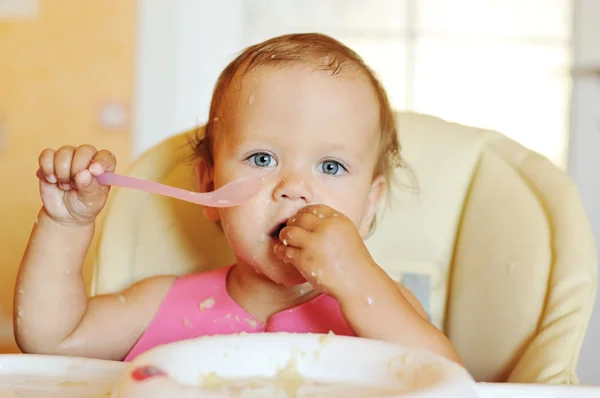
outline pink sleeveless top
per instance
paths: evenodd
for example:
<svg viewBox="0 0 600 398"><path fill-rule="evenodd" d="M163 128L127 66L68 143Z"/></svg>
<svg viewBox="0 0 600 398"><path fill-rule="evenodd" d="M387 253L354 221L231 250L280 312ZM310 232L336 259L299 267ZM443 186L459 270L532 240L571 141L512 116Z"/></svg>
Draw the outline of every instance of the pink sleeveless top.
<svg viewBox="0 0 600 398"><path fill-rule="evenodd" d="M177 341L198 337L222 334L271 332L326 333L331 331L337 335L355 336L343 316L337 301L328 295L322 294L302 304L275 314L265 323L257 320L243 310L228 294L226 288L227 275L232 266L228 266L211 271L186 275L177 278L149 326L124 360L130 361L140 354L156 346Z"/></svg>

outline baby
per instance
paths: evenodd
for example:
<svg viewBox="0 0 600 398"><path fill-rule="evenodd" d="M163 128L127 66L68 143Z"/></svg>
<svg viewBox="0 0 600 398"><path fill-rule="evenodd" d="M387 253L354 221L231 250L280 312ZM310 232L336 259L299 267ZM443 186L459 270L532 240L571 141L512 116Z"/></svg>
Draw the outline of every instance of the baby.
<svg viewBox="0 0 600 398"><path fill-rule="evenodd" d="M247 332L294 332L333 333L383 340L434 352L460 363L460 358L444 334L429 322L420 304L408 290L396 284L373 260L363 242L373 226L378 205L385 196L400 160L400 148L389 100L380 83L358 55L334 39L318 34L295 34L274 38L246 49L221 73L214 91L205 136L196 142L198 180L202 191L211 191L239 178L263 176L262 188L255 198L237 208L203 208L207 220L219 222L238 261L226 268L177 277L164 275L147 278L116 294L87 297L81 267L93 236L95 219L106 203L110 188L100 185L95 177L105 172L114 172L116 161L111 152L88 145L43 150L38 160L42 205L19 271L14 308L16 340L23 352L79 356L128 361L156 345L205 335Z"/></svg>

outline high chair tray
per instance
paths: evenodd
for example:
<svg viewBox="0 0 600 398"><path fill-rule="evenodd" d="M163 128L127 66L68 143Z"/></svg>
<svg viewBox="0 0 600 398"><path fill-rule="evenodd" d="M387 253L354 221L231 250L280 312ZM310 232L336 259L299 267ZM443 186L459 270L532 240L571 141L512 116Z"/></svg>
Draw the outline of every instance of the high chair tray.
<svg viewBox="0 0 600 398"><path fill-rule="evenodd" d="M0 398L109 398L112 390L120 375L126 370L128 365L124 363L81 358L35 355L11 354L9 355L0 355ZM524 385L518 384L478 383L476 388L480 398L591 398L600 397L600 387L575 386Z"/></svg>
<svg viewBox="0 0 600 398"><path fill-rule="evenodd" d="M529 384L484 383L477 383L477 392L480 398L600 398L600 387L591 386L569 385L551 385Z"/></svg>

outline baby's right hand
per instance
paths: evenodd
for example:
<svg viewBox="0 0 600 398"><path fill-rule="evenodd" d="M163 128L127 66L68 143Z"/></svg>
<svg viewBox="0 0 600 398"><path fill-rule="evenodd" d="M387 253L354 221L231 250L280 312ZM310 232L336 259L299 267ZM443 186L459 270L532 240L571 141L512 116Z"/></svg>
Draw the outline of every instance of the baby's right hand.
<svg viewBox="0 0 600 398"><path fill-rule="evenodd" d="M45 212L55 221L66 226L82 226L91 224L104 206L108 197L109 187L99 184L95 177L105 172L114 172L116 164L115 156L111 152L104 150L97 151L93 146L83 145L76 148L69 146L65 146L57 150L45 149L39 156L39 169L37 174L40 181L40 192Z"/></svg>

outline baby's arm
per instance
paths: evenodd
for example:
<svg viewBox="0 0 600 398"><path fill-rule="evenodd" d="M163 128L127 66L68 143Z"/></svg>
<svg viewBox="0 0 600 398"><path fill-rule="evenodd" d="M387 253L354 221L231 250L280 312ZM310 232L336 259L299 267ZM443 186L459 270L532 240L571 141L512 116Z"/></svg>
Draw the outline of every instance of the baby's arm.
<svg viewBox="0 0 600 398"><path fill-rule="evenodd" d="M356 334L362 337L384 340L413 348L428 350L460 363L460 358L447 337L427 320L426 314L416 298L405 288L396 284L374 261L366 247L356 226L350 219L330 207L322 205L310 205L305 207L287 222L287 226L282 229L279 236L281 243L274 246L274 252L282 261L293 264L312 285L334 297L339 303L345 318Z"/></svg>
<svg viewBox="0 0 600 398"><path fill-rule="evenodd" d="M446 357L456 362L461 363L460 357L446 336L437 328L428 321L425 311L416 298L405 287L397 285L386 273L377 266L373 266L370 275L361 277L361 282L355 290L338 298L343 314L357 335L368 338L378 339L433 352Z"/></svg>
<svg viewBox="0 0 600 398"><path fill-rule="evenodd" d="M40 154L38 177L40 181L40 193L43 204L22 261L15 290L14 311L14 323L16 340L23 352L32 353L74 355L121 360L133 346L152 319L173 281L174 277L157 277L138 283L121 294L100 296L88 300L82 272L82 266L94 232L95 219L106 203L109 188L99 184L95 177L101 173L114 171L116 162L113 154L104 150L98 151L92 146L84 145L77 148L66 146L56 150L46 149Z"/></svg>
<svg viewBox="0 0 600 398"><path fill-rule="evenodd" d="M82 272L83 261L93 235L94 224L82 227L66 227L49 218L42 208L35 226L20 269L17 282L14 309L16 342L23 352L30 353L69 355L118 360L122 360L130 350L150 323L173 281L173 277L161 276L141 281L119 294L103 295L88 299Z"/></svg>

